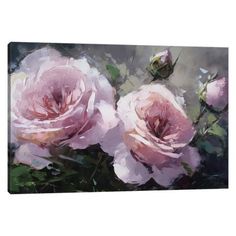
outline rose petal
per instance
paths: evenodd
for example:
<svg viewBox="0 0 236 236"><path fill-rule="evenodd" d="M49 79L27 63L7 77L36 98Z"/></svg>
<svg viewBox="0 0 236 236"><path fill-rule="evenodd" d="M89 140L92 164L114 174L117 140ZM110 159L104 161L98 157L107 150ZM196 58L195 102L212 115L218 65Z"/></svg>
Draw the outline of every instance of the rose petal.
<svg viewBox="0 0 236 236"><path fill-rule="evenodd" d="M87 61L86 58L82 58L80 59L75 60L73 59L70 60L70 64L71 64L76 67L84 74L88 74L90 70L90 66Z"/></svg>
<svg viewBox="0 0 236 236"><path fill-rule="evenodd" d="M119 121L117 114L113 106L113 105L110 104L102 100L96 105L96 107L99 111L101 115L103 122L100 124L102 125L104 130L107 130L104 132L106 132L117 125Z"/></svg>
<svg viewBox="0 0 236 236"><path fill-rule="evenodd" d="M117 150L119 145L123 142L123 140L121 136L121 128L119 123L117 126L109 130L105 135L100 143L102 150L107 153L111 156L114 156L115 151Z"/></svg>
<svg viewBox="0 0 236 236"><path fill-rule="evenodd" d="M42 74L43 73L53 67L66 64L69 60L68 58L64 57L56 50L52 48L48 47L45 47L38 50L36 50L28 55L21 61L20 66L20 70L24 72L28 75L27 81L27 85L30 86L38 80Z"/></svg>
<svg viewBox="0 0 236 236"><path fill-rule="evenodd" d="M163 85L157 84L151 84L149 85L144 85L140 88L140 92L138 95L141 99L143 95L144 96L149 97L150 95L150 93L157 93L170 102L170 104L176 108L176 110L180 111L183 116L186 117L187 117L182 107L178 104L174 95L174 94Z"/></svg>
<svg viewBox="0 0 236 236"><path fill-rule="evenodd" d="M63 143L68 144L69 144L70 147L74 149L84 149L91 145L93 145L97 144L101 140L104 135L104 130L103 132L102 128L98 122L97 124L93 126L89 129L86 131L76 135L72 138L67 140ZM96 118L97 122L99 118Z"/></svg>
<svg viewBox="0 0 236 236"><path fill-rule="evenodd" d="M143 164L134 159L125 145L122 138L123 128L121 123L117 124L114 128L109 130L104 137L101 143L101 148L111 156L114 156L114 161L113 168L114 166L114 171L119 179L126 183L138 184L140 185L145 183L150 179L150 175L147 169L143 165Z"/></svg>
<svg viewBox="0 0 236 236"><path fill-rule="evenodd" d="M139 162L134 159L130 153L130 151L126 148L124 144L120 144L114 155L114 165L113 163L114 170L118 178L122 180L125 183L138 184L140 185L145 183L149 180L151 176L148 171L146 167L145 167Z"/></svg>
<svg viewBox="0 0 236 236"><path fill-rule="evenodd" d="M82 149L86 148L90 145L96 144L101 142L105 134L111 129L117 125L118 121L115 110L112 105L109 104L104 101L102 101L96 105L95 109L99 112L90 119L88 124L91 124L91 127L87 130L83 132L80 134L76 135L72 138L64 142L67 143L74 149Z"/></svg>
<svg viewBox="0 0 236 236"><path fill-rule="evenodd" d="M152 178L160 185L164 187L168 187L173 183L176 178L183 174L185 174L185 172L182 166L178 165L173 165L170 167L165 167L161 169L159 169L155 166L152 167L153 173Z"/></svg>
<svg viewBox="0 0 236 236"><path fill-rule="evenodd" d="M137 153L137 158L141 161L151 165L156 165L160 167L165 166L170 160L170 158L174 158L174 159L178 158L182 155L181 154L168 151L162 149L153 143L140 136L137 134L126 134L124 138L126 144L136 155Z"/></svg>
<svg viewBox="0 0 236 236"><path fill-rule="evenodd" d="M167 187L171 185L174 181L177 178L181 175L185 174L189 174L187 172L180 163L179 164L173 165L170 167L165 167L161 169L158 169L157 166L153 166L152 171L153 169L153 176L152 176L155 181L162 186ZM183 154L181 157L181 161L182 161L189 165L189 168L190 166L192 172L196 171L200 164L201 158L197 150L197 148L195 148L188 146L183 150Z"/></svg>
<svg viewBox="0 0 236 236"><path fill-rule="evenodd" d="M97 90L97 100L103 100L112 105L114 105L114 101L115 89L113 88L105 77L101 75L99 75L99 78L95 77L93 77L93 80Z"/></svg>
<svg viewBox="0 0 236 236"><path fill-rule="evenodd" d="M44 158L50 157L50 154L47 148L42 148L34 144L23 144L16 150L15 155L14 162L15 164L20 163L30 166L35 169L39 170L44 168L51 164L52 162Z"/></svg>
<svg viewBox="0 0 236 236"><path fill-rule="evenodd" d="M197 149L198 148L191 147L189 146L184 149L183 154L181 158L181 160L188 164L192 171L196 171L196 170L199 166L201 161L201 157L198 152Z"/></svg>

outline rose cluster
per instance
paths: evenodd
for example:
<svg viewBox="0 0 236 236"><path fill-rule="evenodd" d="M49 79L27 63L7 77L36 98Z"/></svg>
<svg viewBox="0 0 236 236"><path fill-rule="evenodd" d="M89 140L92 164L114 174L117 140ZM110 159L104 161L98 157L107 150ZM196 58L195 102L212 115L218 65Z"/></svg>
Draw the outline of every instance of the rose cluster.
<svg viewBox="0 0 236 236"><path fill-rule="evenodd" d="M84 149L94 144L100 144L103 151L114 157L113 166L117 177L126 183L142 185L152 178L159 184L166 187L170 186L176 178L182 175L192 173L199 167L201 159L197 149L189 145L195 134L195 128L172 92L163 85L153 84L145 85L121 98L115 103L115 90L104 76L95 68L91 66L85 58L75 59L62 56L57 50L46 47L35 51L24 58L15 72L10 75L11 85L11 141L19 146L15 154L14 162L27 164L36 169L41 169L51 164L49 147L53 145L60 146L67 145L74 149ZM205 94L206 100L211 106L216 103L217 93L221 93L221 88L225 88L223 78L216 83L208 84ZM158 63L166 66L171 60L168 50L158 55ZM220 102L216 104L222 108L224 102Z"/></svg>

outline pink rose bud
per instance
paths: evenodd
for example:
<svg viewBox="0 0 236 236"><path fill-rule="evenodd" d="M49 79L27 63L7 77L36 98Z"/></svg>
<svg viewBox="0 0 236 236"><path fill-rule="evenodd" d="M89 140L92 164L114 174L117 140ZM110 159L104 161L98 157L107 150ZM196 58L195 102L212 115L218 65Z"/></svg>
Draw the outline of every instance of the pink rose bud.
<svg viewBox="0 0 236 236"><path fill-rule="evenodd" d="M147 69L151 74L154 78L154 80L157 79L165 79L170 76L173 72L173 71L176 61L173 66L172 61L172 57L171 52L167 49L163 51L158 53L152 57L150 59L150 63Z"/></svg>
<svg viewBox="0 0 236 236"><path fill-rule="evenodd" d="M206 87L205 94L205 102L210 106L217 110L223 110L226 106L228 103L228 79L224 77L220 77L208 83Z"/></svg>

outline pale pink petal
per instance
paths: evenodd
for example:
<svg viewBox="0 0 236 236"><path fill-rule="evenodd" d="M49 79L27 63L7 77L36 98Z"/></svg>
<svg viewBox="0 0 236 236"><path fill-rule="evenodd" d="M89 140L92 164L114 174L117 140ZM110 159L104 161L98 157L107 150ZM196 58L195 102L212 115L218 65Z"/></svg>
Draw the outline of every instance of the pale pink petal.
<svg viewBox="0 0 236 236"><path fill-rule="evenodd" d="M51 164L52 162L46 159L46 158L50 157L50 154L47 148L42 148L34 144L28 143L30 144L24 144L22 145L16 150L15 155L14 162L15 164L20 163L30 166L35 169L39 170L44 168Z"/></svg>
<svg viewBox="0 0 236 236"><path fill-rule="evenodd" d="M118 178L122 180L125 183L137 184L140 185L145 183L149 180L151 176L146 167L142 164L134 159L130 153L130 151L126 148L124 144L120 144L114 154L114 165L113 163L114 170Z"/></svg>
<svg viewBox="0 0 236 236"><path fill-rule="evenodd" d="M65 145L66 144L73 148L74 149L84 149L91 145L97 144L100 141L104 134L103 131L100 126L101 121L101 117L99 113L96 113L91 117L85 122L81 129L75 133L74 134L71 138L69 138L62 142L61 143Z"/></svg>
<svg viewBox="0 0 236 236"><path fill-rule="evenodd" d="M73 138L67 140L65 143L70 144L68 145L74 149L84 149L91 145L97 144L101 140L104 135L102 128L98 122L97 124L93 126L88 130L80 134L75 135Z"/></svg>
<svg viewBox="0 0 236 236"><path fill-rule="evenodd" d="M86 147L90 144L93 144L100 143L106 133L117 125L119 120L118 120L116 116L116 112L113 106L103 101L100 101L97 105L96 103L96 108L99 113L95 114L97 115L89 122L94 122L95 125L90 129L84 132L80 135L78 137L78 144L76 144L80 146ZM74 143L73 148L77 147Z"/></svg>
<svg viewBox="0 0 236 236"><path fill-rule="evenodd" d="M41 74L53 67L66 64L68 61L68 59L64 57L56 50L52 48L48 47L45 47L40 49L36 50L28 55L21 61L20 66L20 71L21 71L25 72L28 76L27 80L27 84L30 85L35 82L40 78Z"/></svg>
<svg viewBox="0 0 236 236"><path fill-rule="evenodd" d="M89 120L88 127L90 123L91 124L90 128L76 135L72 138L67 140L65 143L68 143L72 148L77 149L82 149L86 148L90 145L96 144L101 142L104 136L109 130L113 128L117 125L119 120L116 116L116 112L113 106L103 101L98 102L95 106L97 113Z"/></svg>
<svg viewBox="0 0 236 236"><path fill-rule="evenodd" d="M106 78L104 76L100 75L99 77L93 77L94 83L96 87L97 91L97 99L106 101L108 103L112 105L115 105L113 104L114 102L115 90L110 84Z"/></svg>
<svg viewBox="0 0 236 236"><path fill-rule="evenodd" d="M176 179L182 175L187 175L188 173L187 172L184 168L181 162L188 164L188 167L192 168L191 169L192 173L196 171L200 164L201 158L196 148L194 148L189 146L184 149L183 154L180 159L181 159L179 163L174 164L169 167L159 168L157 166L153 166L152 171L153 169L153 176L152 176L155 181L162 186L167 187L169 187L175 180Z"/></svg>
<svg viewBox="0 0 236 236"><path fill-rule="evenodd" d="M201 157L197 149L198 148L191 147L189 146L184 149L183 154L181 158L182 161L188 164L191 169L193 172L196 171L196 170L199 166L201 161Z"/></svg>
<svg viewBox="0 0 236 236"><path fill-rule="evenodd" d="M94 91L92 91L89 99L87 104L87 108L86 111L89 117L91 117L94 112L95 104L95 96L96 96Z"/></svg>
<svg viewBox="0 0 236 236"><path fill-rule="evenodd" d="M170 167L165 167L161 169L159 169L155 166L152 167L153 173L152 178L160 185L164 187L168 187L173 183L175 179L181 175L185 174L185 172L182 166L180 165L173 165Z"/></svg>
<svg viewBox="0 0 236 236"><path fill-rule="evenodd" d="M21 69L26 72L33 72L38 71L41 65L46 61L50 61L52 59L50 58L55 58L55 59L61 56L59 52L53 49L48 47L44 47L44 48L36 50L32 53L28 54L21 62ZM40 61L39 59L40 57Z"/></svg>
<svg viewBox="0 0 236 236"><path fill-rule="evenodd" d="M133 96L133 94L136 94L136 92L133 92L128 94L124 97L121 97L117 103L117 110L119 117L123 122L124 128L126 131L133 130L136 126L136 124L139 119L135 111L135 106Z"/></svg>
<svg viewBox="0 0 236 236"><path fill-rule="evenodd" d="M84 74L88 74L91 68L90 67L90 66L87 61L86 58L83 58L75 60L76 59L71 58L70 60L70 64L78 69Z"/></svg>
<svg viewBox="0 0 236 236"><path fill-rule="evenodd" d="M122 135L124 127L123 127L121 123L120 123L108 131L101 142L101 148L110 155L115 157L114 158L114 162L113 167L114 167L114 171L119 179L120 179L125 183L137 184L140 185L146 183L150 178L150 174L146 167L143 164L136 160L134 158L131 154L129 149L126 146L123 141Z"/></svg>
<svg viewBox="0 0 236 236"><path fill-rule="evenodd" d="M110 104L106 102L103 100L100 101L100 102L96 104L96 107L100 113L102 120L101 125L102 125L105 132L106 132L117 125L119 121L115 108Z"/></svg>
<svg viewBox="0 0 236 236"><path fill-rule="evenodd" d="M183 116L187 117L186 114L180 104L178 104L174 95L174 94L163 85L157 84L152 84L148 85L144 85L140 88L140 92L137 94L141 99L143 96L148 97L150 96L150 93L156 93L160 95L168 101L169 101L171 105L175 107L178 111L180 111Z"/></svg>
<svg viewBox="0 0 236 236"><path fill-rule="evenodd" d="M114 156L115 151L119 148L118 147L123 141L121 134L122 130L120 126L120 124L117 125L117 126L109 130L105 135L100 143L102 150L107 153L111 156Z"/></svg>
<svg viewBox="0 0 236 236"><path fill-rule="evenodd" d="M96 101L104 100L110 104L114 104L114 99L115 91L105 77L99 73L99 71L95 68L90 67L86 59L87 58L81 58L83 59L73 60L71 58L70 64L74 65L77 68L83 73L85 74L87 78L85 82L86 82L86 89L88 90L92 89L92 90L96 91Z"/></svg>
<svg viewBox="0 0 236 236"><path fill-rule="evenodd" d="M160 167L165 166L170 160L170 158L178 158L182 155L180 154L164 150L159 147L153 143L140 136L131 133L125 135L124 140L127 146L137 155L137 159L148 164L152 165L156 165Z"/></svg>

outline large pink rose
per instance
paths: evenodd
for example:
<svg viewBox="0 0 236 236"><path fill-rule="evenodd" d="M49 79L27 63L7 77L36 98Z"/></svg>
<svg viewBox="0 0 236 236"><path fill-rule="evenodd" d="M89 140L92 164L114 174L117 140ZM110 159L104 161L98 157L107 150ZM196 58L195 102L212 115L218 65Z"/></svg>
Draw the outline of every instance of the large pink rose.
<svg viewBox="0 0 236 236"><path fill-rule="evenodd" d="M186 115L183 109L177 102L174 96L164 85L144 85L137 91L130 93L118 101L118 114L121 120L116 127L108 132L102 143L102 149L114 157L114 171L119 178L126 183L130 183L143 184L152 178L158 183L163 186L168 186L179 176L183 174L188 174L189 168L193 174L200 163L200 157L196 149L188 145L194 136L195 131L191 122Z"/></svg>
<svg viewBox="0 0 236 236"><path fill-rule="evenodd" d="M75 149L83 149L93 144L99 143L107 131L115 125L114 90L104 76L100 74L98 70L90 66L85 58L77 59L64 57L57 51L49 47L45 47L30 54L22 60L18 70L13 73L10 77L11 83L11 142L24 143L33 143L43 147L53 144L58 145L68 145Z"/></svg>

